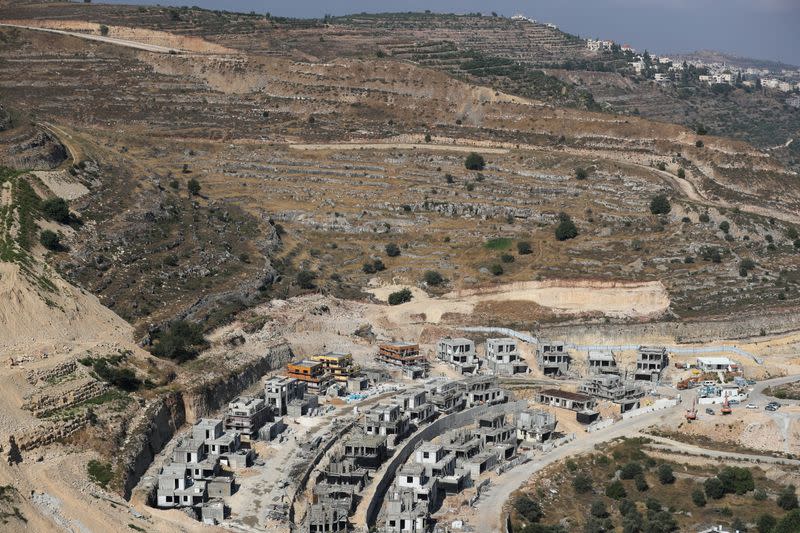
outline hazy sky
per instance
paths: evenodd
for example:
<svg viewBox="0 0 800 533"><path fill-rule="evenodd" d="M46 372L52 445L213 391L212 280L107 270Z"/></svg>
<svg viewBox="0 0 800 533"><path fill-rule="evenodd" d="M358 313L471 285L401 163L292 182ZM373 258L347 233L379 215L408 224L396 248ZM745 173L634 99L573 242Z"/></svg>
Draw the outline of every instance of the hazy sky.
<svg viewBox="0 0 800 533"><path fill-rule="evenodd" d="M275 15L302 17L320 17L327 13L337 15L362 12L417 11L428 9L439 12L495 12L507 16L522 13L537 20L556 23L564 30L586 37L606 38L628 43L637 48L663 53L713 49L748 57L777 60L800 65L800 0L493 0L395 0L297 0L292 2L267 0L160 0L161 5L195 5L206 8L260 13L269 12ZM148 0L119 0L119 2L149 4Z"/></svg>

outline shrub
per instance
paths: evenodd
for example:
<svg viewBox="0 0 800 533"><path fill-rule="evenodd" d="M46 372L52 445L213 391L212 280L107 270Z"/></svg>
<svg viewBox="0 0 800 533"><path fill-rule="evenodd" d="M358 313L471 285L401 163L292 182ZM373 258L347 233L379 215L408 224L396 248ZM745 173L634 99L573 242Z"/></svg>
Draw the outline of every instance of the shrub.
<svg viewBox="0 0 800 533"><path fill-rule="evenodd" d="M730 225L728 221L724 220L719 224L719 229L723 231L724 233L728 233L730 229Z"/></svg>
<svg viewBox="0 0 800 533"><path fill-rule="evenodd" d="M692 500L695 506L699 507L703 507L707 504L706 499L704 492L701 489L697 488L692 491Z"/></svg>
<svg viewBox="0 0 800 533"><path fill-rule="evenodd" d="M671 484L675 482L675 477L671 466L667 464L661 464L658 469L658 475L659 481L662 485Z"/></svg>
<svg viewBox="0 0 800 533"><path fill-rule="evenodd" d="M138 390L142 383L136 376L134 371L129 368L117 368L111 364L105 359L96 359L92 361L93 370L100 379L127 392L132 392Z"/></svg>
<svg viewBox="0 0 800 533"><path fill-rule="evenodd" d="M618 506L619 511L622 516L626 516L637 510L635 503L628 499L623 499L619 501Z"/></svg>
<svg viewBox="0 0 800 533"><path fill-rule="evenodd" d="M650 209L651 213L657 215L661 215L668 214L671 210L671 205L666 195L662 194L658 194L651 199L650 205Z"/></svg>
<svg viewBox="0 0 800 533"><path fill-rule="evenodd" d="M600 500L595 500L591 505L590 513L593 517L600 518L605 518L609 516L608 510L604 501Z"/></svg>
<svg viewBox="0 0 800 533"><path fill-rule="evenodd" d="M399 291L394 292L389 295L388 300L389 305L397 305L411 301L413 297L412 293L408 288L404 288Z"/></svg>
<svg viewBox="0 0 800 533"><path fill-rule="evenodd" d="M201 187L199 181L195 178L191 178L187 184L187 189L192 196L196 196L200 193Z"/></svg>
<svg viewBox="0 0 800 533"><path fill-rule="evenodd" d="M426 143L430 143L432 139L430 134L428 133L426 134L425 135L424 140Z"/></svg>
<svg viewBox="0 0 800 533"><path fill-rule="evenodd" d="M47 249L53 251L57 251L61 250L60 238L58 234L50 230L43 230L40 234L40 243Z"/></svg>
<svg viewBox="0 0 800 533"><path fill-rule="evenodd" d="M171 323L166 330L159 332L155 337L151 352L155 356L163 358L172 359L182 362L190 359L196 356L199 352L199 350L204 348L208 345L203 336L202 327L198 324L182 320L178 320Z"/></svg>
<svg viewBox="0 0 800 533"><path fill-rule="evenodd" d="M503 267L499 264L495 263L497 264L493 264L489 267L489 271L495 276L499 276L501 275L505 272L504 271Z"/></svg>
<svg viewBox="0 0 800 533"><path fill-rule="evenodd" d="M788 485L781 491L776 502L783 510L788 511L798 508L798 499L796 495L796 489L794 485Z"/></svg>
<svg viewBox="0 0 800 533"><path fill-rule="evenodd" d="M800 510L795 509L790 512L780 519L771 533L797 533L800 529Z"/></svg>
<svg viewBox="0 0 800 533"><path fill-rule="evenodd" d="M760 515L757 521L757 529L759 533L771 533L777 525L777 519L770 514L766 513Z"/></svg>
<svg viewBox="0 0 800 533"><path fill-rule="evenodd" d="M716 477L712 477L707 479L704 483L704 487L705 493L708 498L716 499L720 499L724 496L725 492L725 488L722 482Z"/></svg>
<svg viewBox="0 0 800 533"><path fill-rule="evenodd" d="M710 216L707 214L709 213L703 213L699 215L699 221L704 223L708 223L710 220Z"/></svg>
<svg viewBox="0 0 800 533"><path fill-rule="evenodd" d="M41 207L42 212L46 218L66 225L70 220L70 212L66 201L62 198L57 197L48 199L42 202Z"/></svg>
<svg viewBox="0 0 800 533"><path fill-rule="evenodd" d="M516 511L528 522L535 523L539 521L544 515L541 507L539 503L531 498L527 495L523 494L515 499L513 504Z"/></svg>
<svg viewBox="0 0 800 533"><path fill-rule="evenodd" d="M390 243L385 246L385 250L386 254L390 257L396 257L400 255L401 251L399 247L396 243Z"/></svg>
<svg viewBox="0 0 800 533"><path fill-rule="evenodd" d="M517 243L517 249L519 254L522 255L532 254L532 249L530 243L525 241L522 241Z"/></svg>
<svg viewBox="0 0 800 533"><path fill-rule="evenodd" d="M371 263L367 262L362 265L362 271L367 274L372 274L376 272L373 263Z"/></svg>
<svg viewBox="0 0 800 533"><path fill-rule="evenodd" d="M427 270L424 275L424 279L425 283L431 286L437 286L441 285L444 281L444 277L437 271L431 270Z"/></svg>
<svg viewBox="0 0 800 533"><path fill-rule="evenodd" d="M679 168L677 172L677 174L678 178L683 179L685 178L685 171L683 168Z"/></svg>
<svg viewBox="0 0 800 533"><path fill-rule="evenodd" d="M500 256L501 261L504 263L513 263L515 259L514 258L511 254L505 253Z"/></svg>
<svg viewBox="0 0 800 533"><path fill-rule="evenodd" d="M756 501L765 501L767 498L767 493L762 489L756 489L753 496Z"/></svg>
<svg viewBox="0 0 800 533"><path fill-rule="evenodd" d="M627 480L633 479L637 476L642 474L643 470L640 464L636 462L629 462L622 467L620 474L620 478Z"/></svg>
<svg viewBox="0 0 800 533"><path fill-rule="evenodd" d="M698 140L695 142L695 146L698 148L702 148L704 145L703 141L702 140Z"/></svg>
<svg viewBox="0 0 800 533"><path fill-rule="evenodd" d="M479 171L485 169L485 159L479 154L475 152L471 152L465 159L465 167L469 170L475 170Z"/></svg>
<svg viewBox="0 0 800 533"><path fill-rule="evenodd" d="M99 27L100 34L103 36L107 36L109 32L109 30L108 26L101 24Z"/></svg>
<svg viewBox="0 0 800 533"><path fill-rule="evenodd" d="M624 486L621 481L615 480L608 485L605 491L605 495L610 498L617 500L627 497L627 493Z"/></svg>
<svg viewBox="0 0 800 533"><path fill-rule="evenodd" d="M800 236L798 233L798 230L794 227L789 227L786 232L786 238L791 241L797 240Z"/></svg>
<svg viewBox="0 0 800 533"><path fill-rule="evenodd" d="M473 191L475 187L474 183L470 182L467 182L465 186L465 187L468 192L472 192Z"/></svg>
<svg viewBox="0 0 800 533"><path fill-rule="evenodd" d="M177 190L179 190L180 186L180 184L178 180L176 179L172 179L171 181L170 179L169 185L172 189Z"/></svg>
<svg viewBox="0 0 800 533"><path fill-rule="evenodd" d="M588 475L584 473L579 473L573 478L572 483L573 487L576 493L581 494L587 493L591 491L593 487L593 483L592 478Z"/></svg>
<svg viewBox="0 0 800 533"><path fill-rule="evenodd" d="M88 462L87 467L87 472L90 479L102 487L105 488L112 479L113 475L112 464L101 462L93 459Z"/></svg>
<svg viewBox="0 0 800 533"><path fill-rule="evenodd" d="M568 215L562 213L560 222L555 230L555 236L558 241L563 241L575 238L578 234L577 228L574 223Z"/></svg>
<svg viewBox="0 0 800 533"><path fill-rule="evenodd" d="M575 169L575 175L576 179L581 180L585 180L588 176L588 171L581 167L579 167Z"/></svg>
<svg viewBox="0 0 800 533"><path fill-rule="evenodd" d="M314 282L316 278L316 274L310 271L304 269L297 273L296 277L296 281L298 285L301 289L310 290L316 288L316 286Z"/></svg>
<svg viewBox="0 0 800 533"><path fill-rule="evenodd" d="M643 474L639 474L634 478L636 490L640 492L644 492L648 490L649 486Z"/></svg>
<svg viewBox="0 0 800 533"><path fill-rule="evenodd" d="M454 183L454 177L450 174L449 173L445 175L445 179L448 184L450 184Z"/></svg>
<svg viewBox="0 0 800 533"><path fill-rule="evenodd" d="M661 171L665 171L666 169L666 165L664 162L660 162L657 164L657 168Z"/></svg>

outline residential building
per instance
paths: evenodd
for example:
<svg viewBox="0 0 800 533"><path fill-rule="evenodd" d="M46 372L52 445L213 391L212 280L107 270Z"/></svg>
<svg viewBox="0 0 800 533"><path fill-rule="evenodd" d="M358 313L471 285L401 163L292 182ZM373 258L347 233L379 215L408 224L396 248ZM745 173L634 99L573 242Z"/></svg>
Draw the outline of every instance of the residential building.
<svg viewBox="0 0 800 533"><path fill-rule="evenodd" d="M540 341L537 351L537 362L542 373L549 376L566 374L570 365L571 359L565 348L565 344L562 342Z"/></svg>
<svg viewBox="0 0 800 533"><path fill-rule="evenodd" d="M387 445L387 437L379 435L354 434L344 442L344 458L352 460L356 466L373 470L378 468L388 456Z"/></svg>
<svg viewBox="0 0 800 533"><path fill-rule="evenodd" d="M446 415L463 410L466 406L466 398L462 389L457 382L451 381L447 381L432 385L428 390L428 398L430 402L441 415Z"/></svg>
<svg viewBox="0 0 800 533"><path fill-rule="evenodd" d="M579 392L590 395L594 397L611 401L619 405L622 413L639 407L640 400L644 395L644 391L634 383L625 381L618 374L600 374L592 376L583 382L579 388Z"/></svg>
<svg viewBox="0 0 800 533"><path fill-rule="evenodd" d="M466 408L470 408L478 405L503 403L507 401L506 391L498 386L496 376L473 376L456 382L457 386L462 390L466 403Z"/></svg>
<svg viewBox="0 0 800 533"><path fill-rule="evenodd" d="M646 346L640 346L638 350L637 363L635 374L635 380L650 381L655 382L659 380L663 371L668 366L668 359L667 352L665 347Z"/></svg>
<svg viewBox="0 0 800 533"><path fill-rule="evenodd" d="M463 374L476 374L480 367L480 361L476 354L474 342L468 339L462 338L446 338L440 340L437 345L437 357L441 360L452 365Z"/></svg>
<svg viewBox="0 0 800 533"><path fill-rule="evenodd" d="M427 391L424 389L412 389L393 398L392 402L399 406L401 411L408 419L411 424L418 426L429 421L435 414L435 407L427 401Z"/></svg>
<svg viewBox="0 0 800 533"><path fill-rule="evenodd" d="M541 443L549 440L557 424L556 416L546 411L538 409L528 409L517 414L515 418L516 432L516 436L519 441L531 443Z"/></svg>
<svg viewBox="0 0 800 533"><path fill-rule="evenodd" d="M321 363L325 372L331 375L334 381L341 383L346 383L349 378L358 372L358 367L354 362L351 353L328 352L324 354L313 356L312 361Z"/></svg>
<svg viewBox="0 0 800 533"><path fill-rule="evenodd" d="M296 379L305 383L309 391L313 392L317 394L322 394L332 383L332 377L325 369L324 363L308 360L300 360L287 364L287 371L288 377Z"/></svg>
<svg viewBox="0 0 800 533"><path fill-rule="evenodd" d="M379 344L378 359L387 363L403 367L427 367L428 363L426 357L420 354L419 344L407 342L386 342Z"/></svg>
<svg viewBox="0 0 800 533"><path fill-rule="evenodd" d="M226 431L236 431L240 433L243 441L248 442L257 438L258 432L265 423L272 418L271 410L264 399L259 397L240 396L229 403L224 422L224 427Z"/></svg>
<svg viewBox="0 0 800 533"><path fill-rule="evenodd" d="M539 403L576 411L591 410L596 406L596 401L589 395L555 389L546 389L539 392L538 398Z"/></svg>
<svg viewBox="0 0 800 533"><path fill-rule="evenodd" d="M365 411L364 431L368 435L379 435L393 438L393 443L402 439L408 434L410 427L409 418L402 413L399 405L395 404L383 404L379 403L371 407Z"/></svg>
<svg viewBox="0 0 800 533"><path fill-rule="evenodd" d="M587 359L590 374L618 374L619 370L613 352L590 350Z"/></svg>
<svg viewBox="0 0 800 533"><path fill-rule="evenodd" d="M697 357L697 367L704 372L734 372L739 370L739 365L734 361L726 357Z"/></svg>
<svg viewBox="0 0 800 533"><path fill-rule="evenodd" d="M512 338L493 338L486 341L486 353L487 367L496 375L511 375L528 373L530 371L526 362L523 361L518 350L518 345L516 340Z"/></svg>

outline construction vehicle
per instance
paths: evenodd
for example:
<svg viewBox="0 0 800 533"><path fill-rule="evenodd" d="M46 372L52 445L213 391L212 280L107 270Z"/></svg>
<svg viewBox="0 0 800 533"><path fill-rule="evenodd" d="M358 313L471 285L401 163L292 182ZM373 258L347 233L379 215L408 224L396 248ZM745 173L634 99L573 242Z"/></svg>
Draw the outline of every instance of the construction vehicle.
<svg viewBox="0 0 800 533"><path fill-rule="evenodd" d="M727 392L724 397L722 406L721 410L721 414L726 415L728 415L732 413L732 409L729 402Z"/></svg>
<svg viewBox="0 0 800 533"><path fill-rule="evenodd" d="M688 422L690 422L697 419L696 399L693 399L692 407L691 409L686 411L685 416Z"/></svg>

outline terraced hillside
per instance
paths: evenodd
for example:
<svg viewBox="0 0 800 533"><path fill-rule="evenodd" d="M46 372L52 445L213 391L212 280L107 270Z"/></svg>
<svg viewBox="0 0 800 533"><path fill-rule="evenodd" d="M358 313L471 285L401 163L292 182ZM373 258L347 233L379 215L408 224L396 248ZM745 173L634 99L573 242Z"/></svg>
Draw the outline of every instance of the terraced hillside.
<svg viewBox="0 0 800 533"><path fill-rule="evenodd" d="M97 223L69 243L73 250L59 262L66 276L95 292L123 316L138 323L178 315L221 318L271 294L288 295L303 289L293 278L297 270L313 271L316 287L355 297L371 277L419 283L425 270L439 270L454 288L511 280L582 278L605 280L663 280L677 316L786 308L798 300L794 228L800 196L797 177L776 161L744 144L706 136L701 148L690 130L635 118L559 109L465 83L393 58L345 59L323 64L246 54L153 53L68 36L4 28L4 86L9 104L53 122L92 165L72 170L92 191L73 206ZM578 238L560 243L553 234L561 212L569 215L578 228ZM648 203L660 192L671 198L672 208L667 216L652 216ZM489 160L484 171L467 171L463 158L474 149ZM47 83L56 64L62 74L57 90ZM202 191L194 197L185 189L190 179L198 180ZM388 258L384 246L398 243L401 255ZM518 242L530 243L532 254L517 254ZM494 238L510 239L499 249L485 244ZM364 267L379 258L386 270ZM576 179L576 168L587 169L588 179ZM30 65L21 75L15 66Z"/></svg>

